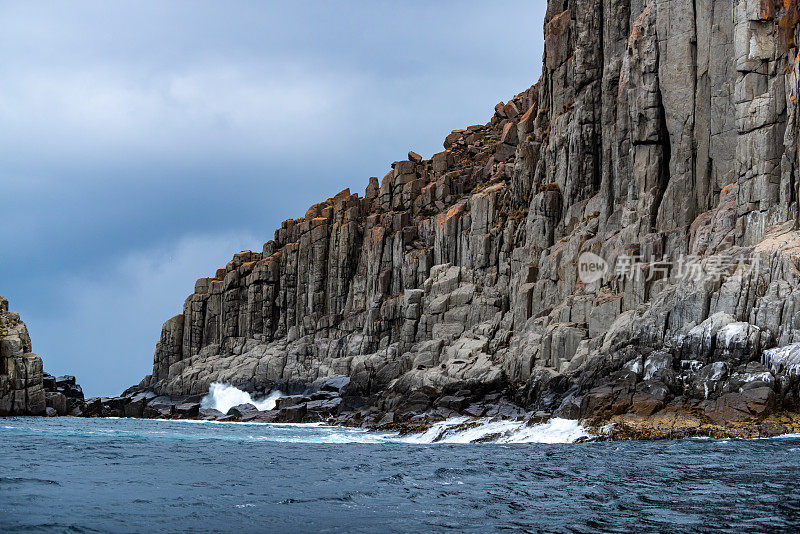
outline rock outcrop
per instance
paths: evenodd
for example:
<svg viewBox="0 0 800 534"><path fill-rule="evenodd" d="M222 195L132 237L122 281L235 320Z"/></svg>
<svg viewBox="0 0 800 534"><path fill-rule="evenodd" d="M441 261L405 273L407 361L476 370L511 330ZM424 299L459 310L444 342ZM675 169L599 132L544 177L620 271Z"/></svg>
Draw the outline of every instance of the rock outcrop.
<svg viewBox="0 0 800 534"><path fill-rule="evenodd" d="M32 352L31 340L25 323L21 321L18 313L9 311L8 299L0 296L0 416L19 415L54 415L81 414L80 406L83 400L83 394L80 386L76 385L74 377L68 376L56 378L43 372L42 358Z"/></svg>
<svg viewBox="0 0 800 534"><path fill-rule="evenodd" d="M691 412L703 422L760 421L772 414L799 409L796 346L800 341L800 273L798 101L800 7L797 0L549 0L546 17L543 74L538 84L496 107L490 122L451 132L441 152L426 160L412 151L380 180L371 177L363 197L346 190L284 223L262 250L241 252L212 277L198 280L180 315L167 320L156 348L153 372L138 388L169 396L200 395L217 381L251 390L300 390L334 375L351 379L335 412L351 422L406 421L425 411L460 412L491 394L531 411L599 421Z"/></svg>

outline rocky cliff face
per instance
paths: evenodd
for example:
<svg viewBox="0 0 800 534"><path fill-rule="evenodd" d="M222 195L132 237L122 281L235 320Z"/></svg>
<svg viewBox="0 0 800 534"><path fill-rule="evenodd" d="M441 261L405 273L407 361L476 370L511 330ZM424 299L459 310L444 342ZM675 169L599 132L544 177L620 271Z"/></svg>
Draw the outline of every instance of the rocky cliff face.
<svg viewBox="0 0 800 534"><path fill-rule="evenodd" d="M31 341L26 327L16 312L10 312L6 298L0 297L0 365L0 415L36 415L44 413L46 408L45 393L43 386L43 370L41 357L31 352Z"/></svg>
<svg viewBox="0 0 800 534"><path fill-rule="evenodd" d="M57 379L43 372L42 358L32 352L31 340L25 323L21 321L18 313L9 311L8 300L0 296L0 416L19 415L65 415L83 402L83 394L80 387L76 385L74 377L61 377Z"/></svg>
<svg viewBox="0 0 800 534"><path fill-rule="evenodd" d="M372 177L362 197L346 191L310 208L303 218L285 221L261 252L241 252L213 277L198 280L181 313L166 322L156 349L153 374L141 384L161 394L184 395L204 393L212 382L228 382L251 390L300 387L336 374L351 377L343 406L357 418L402 417L436 407L458 411L479 396L498 392L528 409L605 421L618 417L691 412L704 421L752 420L799 407L796 372L800 366L800 249L798 226L799 168L797 104L799 68L798 0L549 0L546 17L543 74L538 84L497 107L491 121L450 133L441 152L426 160L412 152L381 180Z"/></svg>

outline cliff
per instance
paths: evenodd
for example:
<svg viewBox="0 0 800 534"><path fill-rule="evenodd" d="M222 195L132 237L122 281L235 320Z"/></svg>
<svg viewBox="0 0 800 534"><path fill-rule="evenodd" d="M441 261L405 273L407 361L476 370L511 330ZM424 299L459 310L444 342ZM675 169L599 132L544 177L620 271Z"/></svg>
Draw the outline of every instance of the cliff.
<svg viewBox="0 0 800 534"><path fill-rule="evenodd" d="M350 377L339 412L356 421L403 421L427 410L468 413L484 399L505 398L526 410L599 421L658 419L674 426L676 417L695 417L698 424L762 421L770 415L797 412L800 351L800 233L798 229L799 160L797 123L799 15L798 0L549 0L546 17L543 74L538 84L496 107L490 122L451 132L442 151L427 160L412 152L381 179L371 178L363 196L344 191L283 224L260 252L242 251L212 277L198 280L181 313L166 322L156 348L153 372L140 386L171 396L203 394L213 382L231 383L251 391L301 389L333 375Z"/></svg>
<svg viewBox="0 0 800 534"><path fill-rule="evenodd" d="M55 378L43 372L42 358L32 352L31 340L26 325L22 322L18 313L9 311L8 300L0 296L0 416L21 415L65 415L70 412L78 414L83 400L83 394L81 388L75 384L75 377L67 376Z"/></svg>

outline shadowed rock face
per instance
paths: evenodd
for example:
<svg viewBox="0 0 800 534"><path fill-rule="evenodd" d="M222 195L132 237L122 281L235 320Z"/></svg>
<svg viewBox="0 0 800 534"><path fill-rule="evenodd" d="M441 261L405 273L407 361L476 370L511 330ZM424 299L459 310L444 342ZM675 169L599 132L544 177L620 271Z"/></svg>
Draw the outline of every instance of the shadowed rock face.
<svg viewBox="0 0 800 534"><path fill-rule="evenodd" d="M398 418L438 406L466 406L474 396L501 392L528 409L605 421L626 414L648 417L671 410L692 411L705 421L747 420L798 407L796 368L762 356L765 350L800 343L800 233L797 228L799 175L797 106L798 88L798 8L796 0L550 0L544 27L546 43L542 79L529 89L497 107L489 123L454 131L444 142L445 150L427 160L411 152L408 161L395 162L384 179L371 178L363 197L346 191L310 208L303 218L285 221L261 252L241 252L213 277L198 280L181 313L166 322L156 349L153 372L140 386L173 396L205 393L212 382L224 382L248 388L300 388L329 376L350 376L342 409L361 410L361 416ZM602 257L610 268L596 281L582 278L580 255L588 251Z"/></svg>

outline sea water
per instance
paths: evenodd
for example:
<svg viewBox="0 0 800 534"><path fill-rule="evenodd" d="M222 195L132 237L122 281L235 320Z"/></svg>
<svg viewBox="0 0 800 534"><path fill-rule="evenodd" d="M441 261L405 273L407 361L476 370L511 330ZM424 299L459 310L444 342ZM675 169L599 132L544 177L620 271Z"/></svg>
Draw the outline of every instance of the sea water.
<svg viewBox="0 0 800 534"><path fill-rule="evenodd" d="M482 532L504 530L560 532L629 531L707 531L748 532L789 530L800 524L800 439L791 437L748 441L699 439L667 442L573 443L586 432L575 423L558 419L537 427L486 421L464 427L461 420L452 420L421 435L406 436L316 425L223 423L118 419L38 418L0 418L0 531L49 532Z"/></svg>

